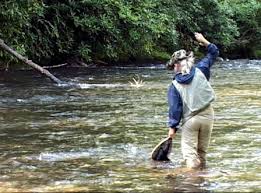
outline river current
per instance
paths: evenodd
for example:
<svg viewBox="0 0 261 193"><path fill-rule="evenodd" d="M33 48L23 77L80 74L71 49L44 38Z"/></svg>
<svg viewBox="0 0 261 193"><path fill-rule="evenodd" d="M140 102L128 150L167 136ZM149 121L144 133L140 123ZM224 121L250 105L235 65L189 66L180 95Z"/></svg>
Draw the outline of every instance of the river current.
<svg viewBox="0 0 261 193"><path fill-rule="evenodd" d="M216 93L217 98L213 105L215 112L215 121L209 149L207 169L200 171L186 171L181 163L180 138L180 131L173 141L173 148L170 157L172 163L155 163L150 160L150 152L159 141L166 137L168 132L167 123L168 110L167 101L167 90L172 78L173 74L165 70L163 65L150 65L138 67L87 68L76 68L51 71L60 79L78 84L78 88L58 86L36 72L27 71L9 72L0 72L0 192L48 192L63 191L106 192L163 192L252 192L261 192L261 152L260 147L261 137L260 133L261 121L261 60L235 60L215 64L212 69L211 83ZM138 77L143 81L144 85L135 87L128 82Z"/></svg>

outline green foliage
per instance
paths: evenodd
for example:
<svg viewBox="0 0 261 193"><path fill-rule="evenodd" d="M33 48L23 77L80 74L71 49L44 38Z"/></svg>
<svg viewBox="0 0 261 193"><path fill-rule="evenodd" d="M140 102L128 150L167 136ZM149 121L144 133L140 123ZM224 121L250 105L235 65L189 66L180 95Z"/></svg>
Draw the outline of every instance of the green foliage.
<svg viewBox="0 0 261 193"><path fill-rule="evenodd" d="M89 62L91 61L91 57L90 56L91 50L89 46L83 43L79 46L78 52L79 56L86 61Z"/></svg>
<svg viewBox="0 0 261 193"><path fill-rule="evenodd" d="M32 25L26 29L26 33L30 34L28 46L35 51L32 53L28 53L29 57L36 61L40 62L45 61L46 63L54 61L58 62L68 56L69 57L73 52L75 44L75 39L74 34L75 30L73 25L71 25L72 21L71 16L71 9L70 5L63 3L52 1L52 3L44 4L44 13L40 15L35 15L31 20Z"/></svg>
<svg viewBox="0 0 261 193"><path fill-rule="evenodd" d="M201 32L208 38L212 41L218 44L222 44L224 46L228 46L233 39L238 35L237 26L235 22L230 18L230 13L223 9L216 0L189 0L185 2L178 1L177 8L177 29L180 36L179 40L181 45L187 49L191 48L194 43L193 32Z"/></svg>
<svg viewBox="0 0 261 193"><path fill-rule="evenodd" d="M44 65L62 62L68 59L75 58L88 62L94 62L99 59L108 62L126 61L138 59L160 59L164 60L175 50L182 48L198 50L193 37L193 31L201 32L210 40L219 45L227 54L233 52L241 53L242 47L251 57L259 56L255 50L260 50L260 39L261 35L260 24L261 19L260 12L261 3L257 0L251 0L247 1L239 0L190 0L186 1L176 0L94 0L30 0L26 1L10 0L3 0L0 5L0 37L20 53L39 63ZM0 61L8 62L13 60L8 55L0 51Z"/></svg>
<svg viewBox="0 0 261 193"><path fill-rule="evenodd" d="M254 57L257 58L261 58L261 50L258 50L258 49L254 51Z"/></svg>
<svg viewBox="0 0 261 193"><path fill-rule="evenodd" d="M233 51L235 51L239 49L247 51L249 53L240 53L242 54L246 57L252 56L253 58L256 49L261 49L260 45L261 39L261 30L260 26L261 22L261 5L260 1L256 0L250 0L246 1L242 0L231 0L227 1L222 1L221 4L222 8L224 9L231 14L231 19L237 24L238 30L238 34L239 34L234 41L231 41L230 46L229 48Z"/></svg>
<svg viewBox="0 0 261 193"><path fill-rule="evenodd" d="M153 50L157 48L157 43L161 37L171 32L169 27L171 23L167 14L163 12L155 11L159 5L156 1L153 4L150 0L142 1L102 0L98 2L87 0L81 2L81 9L82 9L78 15L74 17L74 22L82 37L85 37L85 43L89 45L92 51L92 58L98 58L104 60L127 60L130 58L136 58L140 56L149 56Z"/></svg>
<svg viewBox="0 0 261 193"><path fill-rule="evenodd" d="M26 1L19 1L5 0L1 1L0 8L0 37L20 53L22 54L26 54L28 49L27 45L28 43L28 34L23 30L33 25L30 23L31 17L35 14L41 14L43 10L40 2L36 0ZM9 62L12 61L17 61L0 50L0 60Z"/></svg>

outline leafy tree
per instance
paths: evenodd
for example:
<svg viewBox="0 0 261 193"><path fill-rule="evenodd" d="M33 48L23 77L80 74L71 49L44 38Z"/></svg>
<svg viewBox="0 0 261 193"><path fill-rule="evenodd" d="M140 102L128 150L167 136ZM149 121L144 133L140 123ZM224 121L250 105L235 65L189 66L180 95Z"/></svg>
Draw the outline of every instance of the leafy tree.
<svg viewBox="0 0 261 193"><path fill-rule="evenodd" d="M251 56L258 57L258 50L260 50L260 19L260 2L256 0L245 1L241 0L190 0L186 1L176 0L94 0L30 0L26 1L10 0L3 0L0 6L0 37L20 53L41 64L47 65L63 62L69 59L74 61L81 60L88 62L104 61L109 63L114 62L122 62L149 59L162 59L166 60L173 51L181 48L198 50L192 35L196 31L201 32L220 47L224 55L238 53L237 57L246 57ZM0 60L5 63L13 60L9 56L0 51Z"/></svg>
<svg viewBox="0 0 261 193"><path fill-rule="evenodd" d="M229 47L230 53L234 52L238 53L237 57L261 57L261 54L257 55L256 51L261 51L260 43L261 39L261 30L260 26L261 20L261 5L260 1L256 0L242 1L244 0L226 0L220 2L221 6L227 12L231 14L231 18L237 25L239 34L235 40L231 42Z"/></svg>
<svg viewBox="0 0 261 193"><path fill-rule="evenodd" d="M177 22L176 27L180 37L179 40L179 44L187 49L190 49L194 43L193 36L193 32L201 32L205 35L212 41L221 46L228 47L230 44L238 34L238 30L237 25L231 18L231 14L221 7L216 0L189 0L185 2L181 1L177 1Z"/></svg>
<svg viewBox="0 0 261 193"><path fill-rule="evenodd" d="M116 60L127 60L131 58L145 57L150 55L155 49L159 49L157 44L161 38L163 36L167 34L173 36L174 26L168 15L161 10L155 10L160 6L158 2L149 0L142 1L134 0L129 1L119 0L102 0L98 2L84 0L80 6L86 8L81 13L74 18L75 25L80 29L81 36L90 37L83 43L92 50L93 58L100 58L106 60L111 59ZM173 26L172 30L169 26Z"/></svg>
<svg viewBox="0 0 261 193"><path fill-rule="evenodd" d="M4 39L7 43L23 54L27 53L28 47L28 34L23 30L29 28L32 24L29 22L34 14L38 14L40 15L43 11L42 7L42 3L36 0L26 1L21 1L5 0L1 1L0 8L0 38ZM10 56L4 53L0 49L0 58L2 61L9 62L13 60Z"/></svg>

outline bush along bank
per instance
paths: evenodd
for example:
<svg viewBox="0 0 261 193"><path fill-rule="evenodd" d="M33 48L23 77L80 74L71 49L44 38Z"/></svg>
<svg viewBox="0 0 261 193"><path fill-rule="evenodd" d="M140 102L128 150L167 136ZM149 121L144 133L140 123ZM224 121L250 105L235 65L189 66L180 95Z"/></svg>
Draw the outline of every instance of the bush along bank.
<svg viewBox="0 0 261 193"><path fill-rule="evenodd" d="M95 63L114 64L127 62L148 61L158 60L162 61L167 60L173 51L181 48L201 52L200 48L193 39L193 31L201 32L210 40L220 47L222 58L260 58L260 23L261 19L260 12L261 5L257 0L243 1L228 0L224 1L211 0L185 1L178 0L166 1L161 0L157 1L147 0L142 1L108 0L95 1L91 0L80 1L72 0L43 0L21 1L3 1L0 6L0 38L13 48L19 53L44 66L65 63L69 61L78 61L88 64ZM0 63L15 65L16 59L0 50Z"/></svg>

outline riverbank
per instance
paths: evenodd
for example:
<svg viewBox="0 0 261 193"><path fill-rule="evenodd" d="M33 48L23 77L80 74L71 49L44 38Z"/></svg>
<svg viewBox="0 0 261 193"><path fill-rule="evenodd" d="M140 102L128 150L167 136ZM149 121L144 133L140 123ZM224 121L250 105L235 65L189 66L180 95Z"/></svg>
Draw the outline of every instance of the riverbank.
<svg viewBox="0 0 261 193"><path fill-rule="evenodd" d="M164 66L168 60L169 59L163 60L154 60L150 59L148 60L142 60L138 61L138 60L134 61L122 62L107 63L102 61L100 61L96 63L88 63L88 64L83 62L75 61L66 62L62 64L59 64L51 66L44 66L42 67L49 70L53 70L58 69L56 70L62 69L64 70L74 68L101 68L105 67L107 68L120 67L118 66L125 67L145 67L160 66L158 65ZM8 71L33 70L35 70L25 64L21 63L17 63L14 65L0 65L0 71ZM215 62L220 64L218 65L222 65L222 63L232 61L230 62L236 61L240 61L243 63L247 63L250 61L259 61L259 59L229 59L227 58L225 59L219 56ZM200 60L199 59L197 60L196 58L196 62Z"/></svg>

